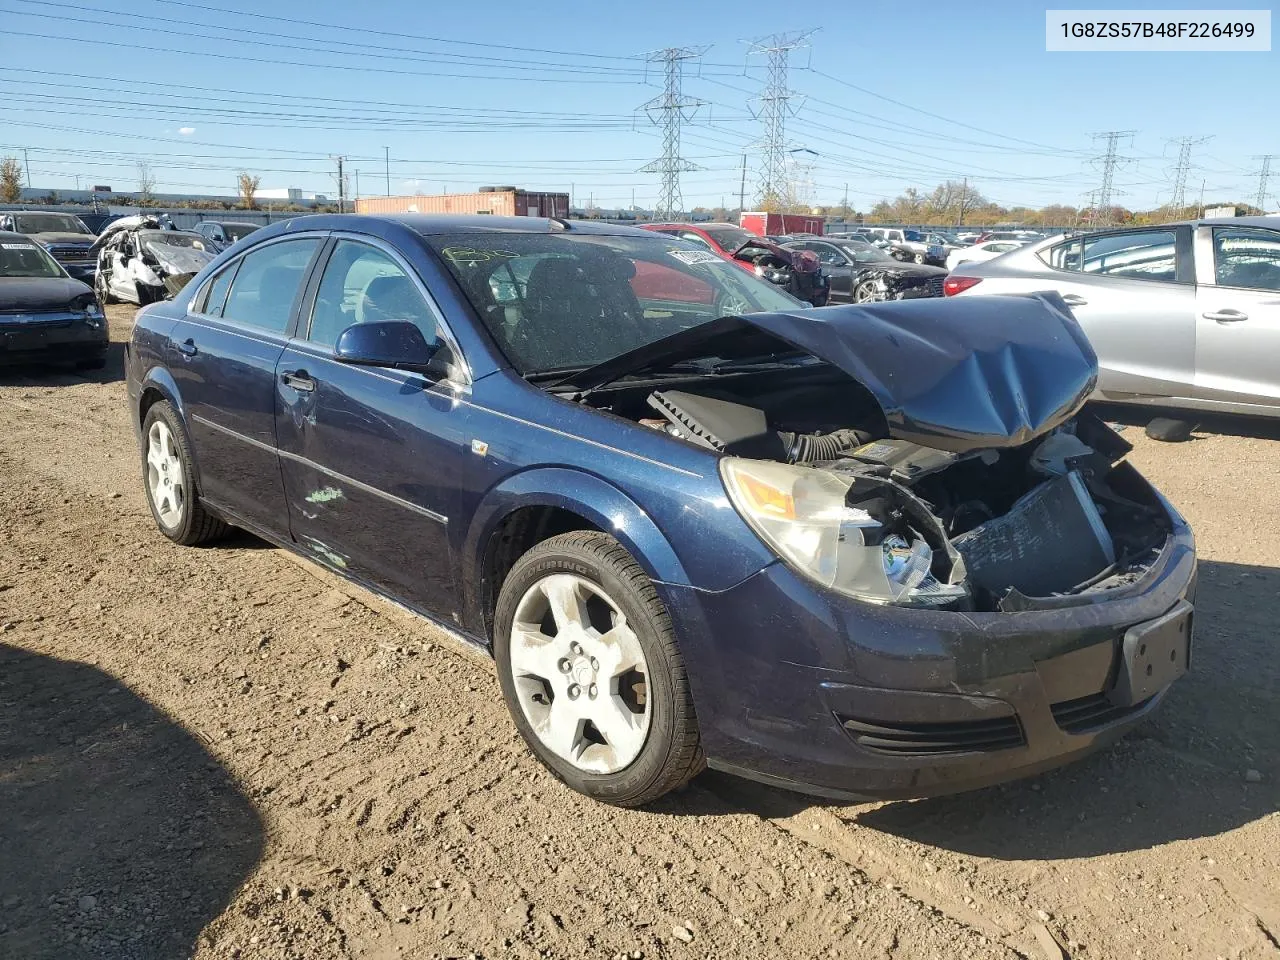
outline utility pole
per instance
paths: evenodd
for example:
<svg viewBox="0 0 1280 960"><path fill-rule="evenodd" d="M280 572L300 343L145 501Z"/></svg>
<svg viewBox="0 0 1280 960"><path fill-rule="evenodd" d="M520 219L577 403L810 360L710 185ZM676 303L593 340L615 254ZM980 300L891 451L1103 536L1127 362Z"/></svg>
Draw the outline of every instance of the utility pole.
<svg viewBox="0 0 1280 960"><path fill-rule="evenodd" d="M1132 137L1135 131L1109 131L1093 135L1095 140L1103 140L1107 143L1105 150L1099 161L1102 165L1102 182L1099 189L1096 207L1106 223L1110 224L1115 169L1122 162L1127 162L1128 158L1118 156L1118 146L1121 139Z"/></svg>
<svg viewBox="0 0 1280 960"><path fill-rule="evenodd" d="M706 101L684 96L682 92L683 69L685 61L699 58L707 48L672 47L650 54L647 58L648 63L663 63L665 84L663 93L644 104L642 108L654 125L661 126L663 131L663 152L660 158L640 168L641 172L662 174L655 216L659 219L672 219L683 210L680 179L681 172L697 170L699 166L681 157L680 142L681 127Z"/></svg>
<svg viewBox="0 0 1280 960"><path fill-rule="evenodd" d="M967 176L962 180L962 193L959 201L956 222L956 227L963 226L963 219L967 203Z"/></svg>
<svg viewBox="0 0 1280 960"><path fill-rule="evenodd" d="M1255 205L1261 214L1266 213L1267 188L1271 173L1271 160L1277 159L1277 155L1261 155L1252 158L1261 161L1261 167L1259 173L1259 186Z"/></svg>
<svg viewBox="0 0 1280 960"><path fill-rule="evenodd" d="M358 168L354 168L355 187L354 198L357 202L360 197L359 178L359 172Z"/></svg>
<svg viewBox="0 0 1280 960"><path fill-rule="evenodd" d="M391 196L389 164L389 147L384 146L384 156L386 185L386 196Z"/></svg>
<svg viewBox="0 0 1280 960"><path fill-rule="evenodd" d="M740 214L745 211L745 192L746 178L747 156L744 152L742 158L741 179L739 201L739 208Z"/></svg>
<svg viewBox="0 0 1280 960"><path fill-rule="evenodd" d="M1204 208L1205 210L1204 202L1206 179L1202 179L1198 209L1197 218L1202 218L1204 215Z"/></svg>
<svg viewBox="0 0 1280 960"><path fill-rule="evenodd" d="M758 144L761 150L760 187L761 206L766 208L779 205L786 193L787 169L786 120L794 111L790 101L797 95L786 86L790 53L806 44L813 30L788 34L775 34L751 42L748 54L764 54L767 58L768 77L764 89L757 99L759 106L758 118L763 122L763 135Z"/></svg>
<svg viewBox="0 0 1280 960"><path fill-rule="evenodd" d="M1208 142L1212 137L1184 137L1169 141L1179 143L1179 154L1173 180L1173 191L1170 205L1176 211L1180 211L1186 207L1185 196L1186 183L1191 164L1192 147Z"/></svg>
<svg viewBox="0 0 1280 960"><path fill-rule="evenodd" d="M343 213L345 205L345 186L344 167L345 157L339 156L335 158L337 169L338 209L338 213Z"/></svg>
<svg viewBox="0 0 1280 960"><path fill-rule="evenodd" d="M26 184L29 189L32 186L30 173L28 151L25 147L23 151L26 180Z"/></svg>

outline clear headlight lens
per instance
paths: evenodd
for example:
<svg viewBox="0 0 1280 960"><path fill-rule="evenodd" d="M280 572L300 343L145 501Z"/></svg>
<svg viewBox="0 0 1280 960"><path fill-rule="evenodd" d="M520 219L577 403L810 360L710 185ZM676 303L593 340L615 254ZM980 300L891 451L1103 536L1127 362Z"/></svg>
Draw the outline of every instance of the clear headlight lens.
<svg viewBox="0 0 1280 960"><path fill-rule="evenodd" d="M764 542L794 569L820 584L863 601L882 604L932 605L947 603L967 593L962 586L942 584L931 573L933 551L923 540L885 531L882 522L866 510L845 502L853 481L825 471L765 461L726 458L721 461L722 478L731 503Z"/></svg>

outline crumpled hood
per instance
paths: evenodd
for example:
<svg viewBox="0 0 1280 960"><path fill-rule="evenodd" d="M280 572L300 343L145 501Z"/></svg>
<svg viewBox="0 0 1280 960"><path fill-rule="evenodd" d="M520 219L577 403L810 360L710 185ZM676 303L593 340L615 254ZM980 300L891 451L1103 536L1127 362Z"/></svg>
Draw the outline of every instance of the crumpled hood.
<svg viewBox="0 0 1280 960"><path fill-rule="evenodd" d="M862 384L880 405L890 436L953 452L1020 445L1068 420L1085 402L1098 380L1097 356L1061 297L1055 293L910 300L722 318L678 333L565 379L564 383L592 390L627 375L661 371L680 361L711 357L731 360L799 350L831 364Z"/></svg>
<svg viewBox="0 0 1280 960"><path fill-rule="evenodd" d="M146 248L167 272L174 275L197 273L215 258L215 254L209 251L188 247L173 246L152 240L146 244Z"/></svg>
<svg viewBox="0 0 1280 960"><path fill-rule="evenodd" d="M30 238L44 245L54 244L58 245L67 244L82 244L87 247L93 243L96 238L86 234L70 232L43 232L35 234L27 234Z"/></svg>
<svg viewBox="0 0 1280 960"><path fill-rule="evenodd" d="M80 281L64 277L51 278L33 277L11 277L0 279L0 314L27 313L65 309L79 298L92 297L92 289Z"/></svg>
<svg viewBox="0 0 1280 960"><path fill-rule="evenodd" d="M100 249L107 239L122 230L133 229L160 229L160 222L157 216L142 214L123 217L106 225L98 236L93 242L93 249Z"/></svg>
<svg viewBox="0 0 1280 960"><path fill-rule="evenodd" d="M806 273L816 272L821 266L816 254L811 251L792 250L762 238L755 238L745 242L732 252L732 256L737 259L769 254L773 255L799 272Z"/></svg>

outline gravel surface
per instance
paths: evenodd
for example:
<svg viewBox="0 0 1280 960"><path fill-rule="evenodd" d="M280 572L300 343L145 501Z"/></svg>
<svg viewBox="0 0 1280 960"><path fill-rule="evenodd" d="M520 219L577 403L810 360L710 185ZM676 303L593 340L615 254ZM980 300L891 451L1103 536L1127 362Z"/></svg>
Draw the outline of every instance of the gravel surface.
<svg viewBox="0 0 1280 960"><path fill-rule="evenodd" d="M1158 444L1129 428L1135 460L1194 524L1203 561L1194 666L1155 718L1110 750L1060 772L963 796L911 803L844 805L817 801L708 773L649 811L621 811L578 798L544 773L519 742L488 663L427 624L246 534L209 549L179 549L156 532L144 503L117 352L104 374L0 372L0 958L65 960L203 957L288 958L513 957L1280 958L1280 687L1275 624L1280 620L1280 444L1237 424L1182 444ZM114 338L126 338L132 310L111 308Z"/></svg>

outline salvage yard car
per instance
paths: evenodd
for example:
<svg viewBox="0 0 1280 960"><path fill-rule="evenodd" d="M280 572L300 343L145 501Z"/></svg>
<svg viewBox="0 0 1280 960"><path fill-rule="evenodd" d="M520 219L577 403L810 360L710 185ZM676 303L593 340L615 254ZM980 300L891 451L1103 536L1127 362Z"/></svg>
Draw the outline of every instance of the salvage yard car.
<svg viewBox="0 0 1280 960"><path fill-rule="evenodd" d="M774 240L759 236L732 224L715 223L698 225L662 223L641 225L644 229L680 238L708 249L745 270L781 287L797 298L815 306L824 306L828 301L830 292L829 279L822 270L816 258L791 253Z"/></svg>
<svg viewBox="0 0 1280 960"><path fill-rule="evenodd" d="M1274 216L1212 219L1106 231L1044 241L986 262L960 265L944 284L949 296L1054 290L1061 294L1088 335L1101 360L1097 400L1263 416L1280 416L1280 219Z"/></svg>
<svg viewBox="0 0 1280 960"><path fill-rule="evenodd" d="M95 236L78 217L65 213L20 211L0 215L0 229L26 235L30 240L39 244L76 280L93 283L95 262L91 249Z"/></svg>
<svg viewBox="0 0 1280 960"><path fill-rule="evenodd" d="M935 266L903 263L877 247L862 241L831 238L795 241L785 245L788 249L809 251L816 255L830 279L831 292L830 297L833 301L861 303L922 297L943 297L943 284L947 271Z"/></svg>
<svg viewBox="0 0 1280 960"><path fill-rule="evenodd" d="M28 236L9 232L0 232L0 365L58 362L70 362L83 369L99 369L105 366L109 338L107 320L91 288L84 283L69 276L41 245Z"/></svg>
<svg viewBox="0 0 1280 960"><path fill-rule="evenodd" d="M230 221L201 221L192 227L192 232L197 233L207 241L208 247L212 252L218 253L257 230L259 225L250 223Z"/></svg>
<svg viewBox="0 0 1280 960"><path fill-rule="evenodd" d="M955 791L1044 770L1104 744L1151 712L1188 664L1196 560L1188 524L1125 459L1129 444L1081 407L1096 383L1096 357L1071 315L1055 295L923 300L814 309L690 242L623 226L533 218L322 215L268 226L226 252L173 299L140 310L125 361L129 410L137 431L145 493L160 532L182 545L214 541L230 524L248 529L449 627L494 655L503 696L528 747L557 777L588 796L624 806L651 802L708 765L787 787L837 795L903 797Z"/></svg>
<svg viewBox="0 0 1280 960"><path fill-rule="evenodd" d="M206 240L198 234L164 228L161 220L148 214L118 219L108 225L92 246L97 258L96 291L104 303L123 301L143 305L174 295L197 273L214 258L214 252L208 249Z"/></svg>

